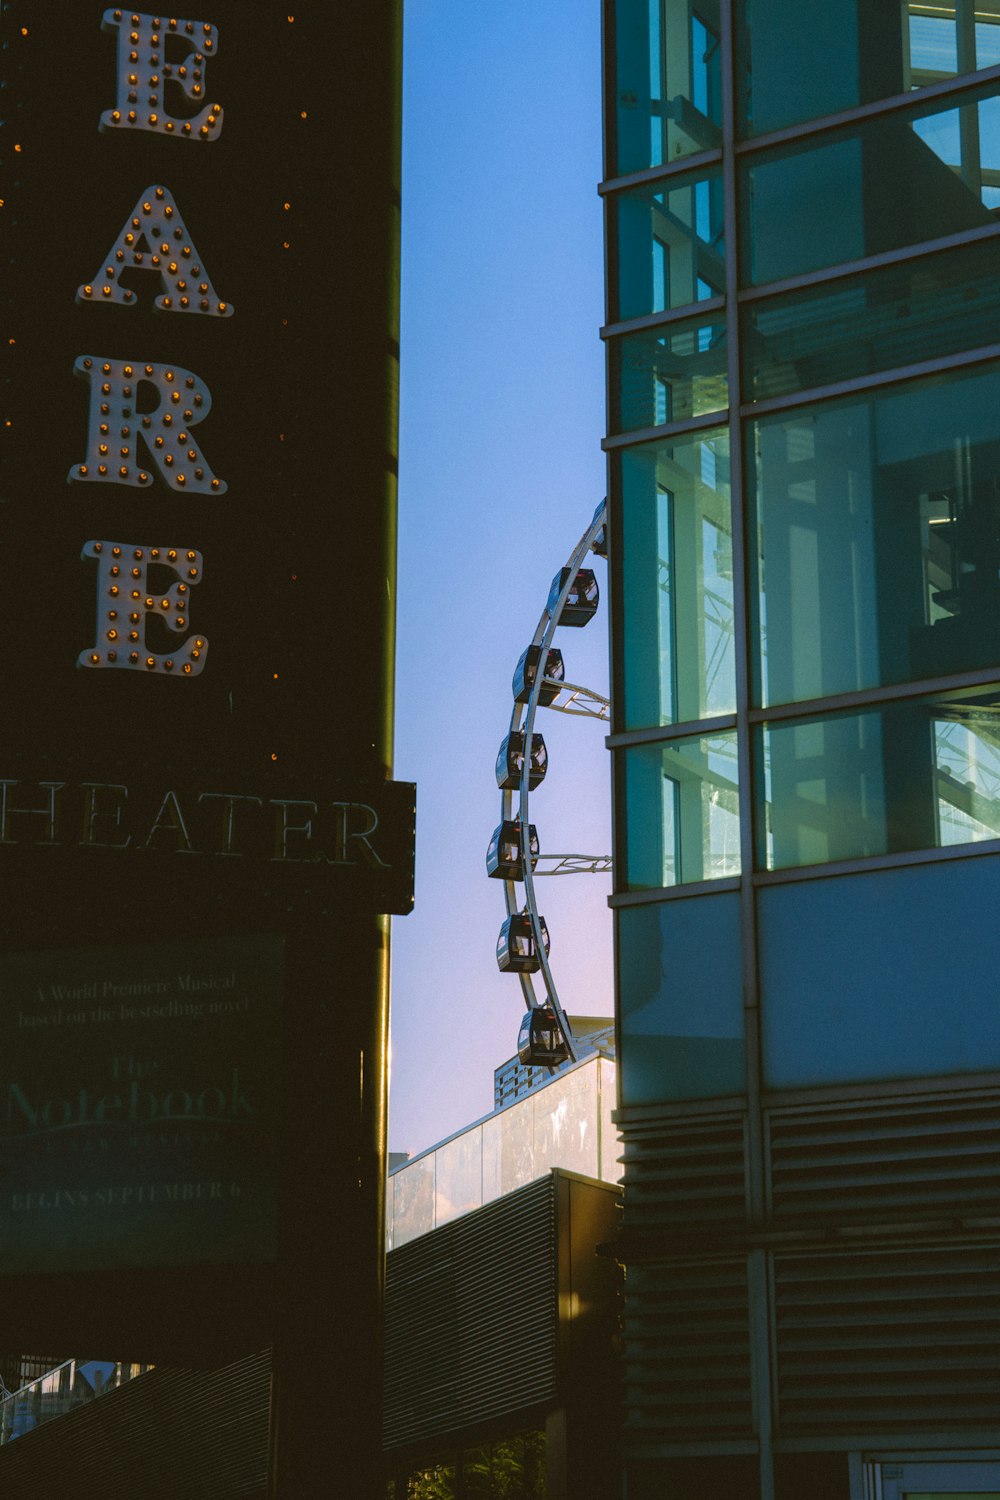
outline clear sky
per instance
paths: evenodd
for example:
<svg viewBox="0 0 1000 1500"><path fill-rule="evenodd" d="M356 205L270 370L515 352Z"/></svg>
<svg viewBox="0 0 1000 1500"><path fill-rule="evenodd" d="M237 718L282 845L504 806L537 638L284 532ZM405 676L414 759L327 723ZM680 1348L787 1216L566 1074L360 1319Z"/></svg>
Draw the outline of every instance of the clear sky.
<svg viewBox="0 0 1000 1500"><path fill-rule="evenodd" d="M416 907L393 922L392 1061L389 1148L418 1152L491 1110L494 1067L513 1054L523 1003L517 977L498 973L493 950L504 912L502 885L485 876L485 852L501 806L493 766L511 717L511 675L543 608L551 579L584 531L605 490L603 354L598 331L603 318L599 5L598 0L405 0L401 432L396 777L418 783ZM610 853L610 783L604 724L541 711L538 725L549 749L550 773L530 801L543 852ZM561 1001L570 1013L612 1014L611 931L607 877L579 875L537 882L552 944L551 962ZM569 680L607 692L607 617L604 600L588 627L556 632ZM607 566L593 561L604 594Z"/></svg>

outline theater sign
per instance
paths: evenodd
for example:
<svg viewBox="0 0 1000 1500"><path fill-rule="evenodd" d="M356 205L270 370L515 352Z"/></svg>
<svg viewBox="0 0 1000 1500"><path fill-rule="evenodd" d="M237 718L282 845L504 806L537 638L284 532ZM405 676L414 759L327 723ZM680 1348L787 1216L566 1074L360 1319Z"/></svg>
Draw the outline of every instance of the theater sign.
<svg viewBox="0 0 1000 1500"><path fill-rule="evenodd" d="M0 551L7 643L0 683L0 1228L10 1273L268 1260L275 1257L284 1011L333 972L319 949L339 954L333 1004L352 1014L367 1006L354 938L376 914L408 912L413 900L414 787L390 780L394 466L393 201L351 139L352 102L336 84L338 19L324 6L286 7L223 0L203 17L26 0L5 8L6 184L0 209L5 259Z"/></svg>

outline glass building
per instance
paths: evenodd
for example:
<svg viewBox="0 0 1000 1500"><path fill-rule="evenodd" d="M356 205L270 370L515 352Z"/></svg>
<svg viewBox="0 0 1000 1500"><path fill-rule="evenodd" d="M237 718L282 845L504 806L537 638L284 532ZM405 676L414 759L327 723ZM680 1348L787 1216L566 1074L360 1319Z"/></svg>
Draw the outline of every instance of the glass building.
<svg viewBox="0 0 1000 1500"><path fill-rule="evenodd" d="M625 1153L626 1500L895 1500L895 1496L1000 1495L998 1176L1000 1172L1000 90L1000 2L866 0L604 0L605 62L608 432L611 510L619 1121Z"/></svg>

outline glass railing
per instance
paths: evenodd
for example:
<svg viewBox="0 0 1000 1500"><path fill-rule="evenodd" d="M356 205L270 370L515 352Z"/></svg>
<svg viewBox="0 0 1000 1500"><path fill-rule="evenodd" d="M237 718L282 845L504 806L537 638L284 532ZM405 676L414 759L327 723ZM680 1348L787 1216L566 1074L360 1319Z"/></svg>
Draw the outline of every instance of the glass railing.
<svg viewBox="0 0 1000 1500"><path fill-rule="evenodd" d="M615 1063L604 1057L592 1056L554 1076L552 1081L398 1168L387 1180L387 1250L396 1248L541 1177L555 1166L612 1183L621 1179L617 1133L610 1116L615 1104Z"/></svg>
<svg viewBox="0 0 1000 1500"><path fill-rule="evenodd" d="M36 1427L136 1378L154 1367L146 1364L99 1361L68 1360L0 1401L0 1445L32 1430Z"/></svg>

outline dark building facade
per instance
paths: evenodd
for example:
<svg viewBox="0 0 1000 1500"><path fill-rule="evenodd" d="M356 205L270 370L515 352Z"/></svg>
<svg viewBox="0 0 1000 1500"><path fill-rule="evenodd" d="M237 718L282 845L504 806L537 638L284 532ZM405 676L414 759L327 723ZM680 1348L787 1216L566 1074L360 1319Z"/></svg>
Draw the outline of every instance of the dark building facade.
<svg viewBox="0 0 1000 1500"><path fill-rule="evenodd" d="M392 1251L388 1257L384 1442L390 1500L437 1496L458 1500L509 1495L519 1500L609 1500L618 1493L620 1477L620 1368L616 1350L621 1272L612 1262L595 1254L597 1244L613 1236L621 1207L617 1188L555 1167L549 1173Z"/></svg>
<svg viewBox="0 0 1000 1500"><path fill-rule="evenodd" d="M389 920L412 904L413 789L392 782L401 7L393 0L358 7L221 0L196 16L122 7L13 0L3 6L4 280L2 553L6 604L23 640L0 687L0 1266L4 1345L12 1352L49 1347L194 1368L237 1362L273 1345L272 1480L280 1494L313 1494L335 1446L345 1492L363 1493L378 1477ZM343 1398L329 1410L309 1369L338 1360Z"/></svg>
<svg viewBox="0 0 1000 1500"><path fill-rule="evenodd" d="M756 0L605 0L608 426L613 642L619 1120L625 1155L626 1492L629 1500L820 1496L834 1500L1000 1493L996 1200L1000 1130L1000 1018L993 916L1000 884L1000 21L996 6Z"/></svg>

